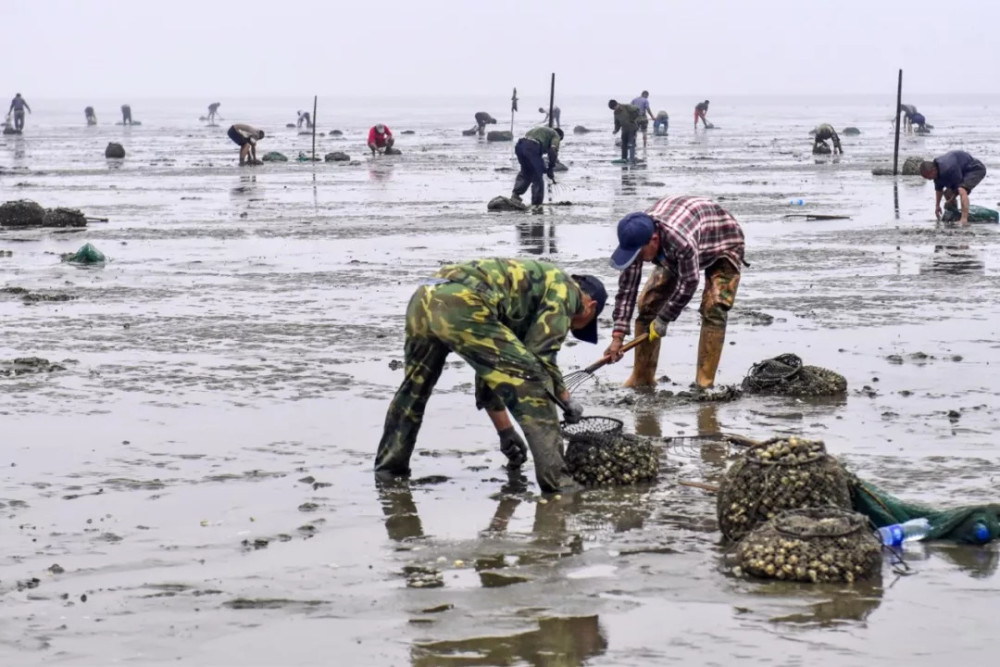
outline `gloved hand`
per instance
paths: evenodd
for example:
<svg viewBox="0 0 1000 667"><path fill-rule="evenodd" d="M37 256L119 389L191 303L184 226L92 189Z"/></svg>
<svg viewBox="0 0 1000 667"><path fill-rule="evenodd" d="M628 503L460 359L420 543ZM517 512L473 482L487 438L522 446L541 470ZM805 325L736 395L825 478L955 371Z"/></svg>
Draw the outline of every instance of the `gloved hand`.
<svg viewBox="0 0 1000 667"><path fill-rule="evenodd" d="M517 433L512 426L499 432L500 444L500 450L508 459L510 468L518 468L526 462L527 458L527 447L521 436Z"/></svg>
<svg viewBox="0 0 1000 667"><path fill-rule="evenodd" d="M666 336L668 322L660 316L658 316L651 324L649 328L648 339L650 342L654 342Z"/></svg>
<svg viewBox="0 0 1000 667"><path fill-rule="evenodd" d="M564 401L565 408L564 413L564 418L567 423L577 423L583 417L584 410L581 404L570 396L569 398Z"/></svg>
<svg viewBox="0 0 1000 667"><path fill-rule="evenodd" d="M547 171L546 175L553 183L555 182L554 173L554 169L550 167Z"/></svg>

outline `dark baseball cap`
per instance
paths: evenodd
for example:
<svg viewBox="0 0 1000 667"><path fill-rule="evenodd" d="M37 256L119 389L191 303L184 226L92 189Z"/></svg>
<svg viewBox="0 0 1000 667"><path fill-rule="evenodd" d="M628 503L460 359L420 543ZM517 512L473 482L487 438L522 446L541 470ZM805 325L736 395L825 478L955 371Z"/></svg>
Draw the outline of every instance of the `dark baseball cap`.
<svg viewBox="0 0 1000 667"><path fill-rule="evenodd" d="M574 275L571 276L583 292L596 302L597 306L593 320L583 328L572 330L573 335L578 339L587 342L596 344L598 340L597 325L597 320L604 307L607 300L607 292L602 282L593 275Z"/></svg>
<svg viewBox="0 0 1000 667"><path fill-rule="evenodd" d="M619 220L617 232L619 245L610 258L610 265L620 271L627 269L635 260L643 247L649 242L655 231L655 224L650 216L642 212L633 212Z"/></svg>

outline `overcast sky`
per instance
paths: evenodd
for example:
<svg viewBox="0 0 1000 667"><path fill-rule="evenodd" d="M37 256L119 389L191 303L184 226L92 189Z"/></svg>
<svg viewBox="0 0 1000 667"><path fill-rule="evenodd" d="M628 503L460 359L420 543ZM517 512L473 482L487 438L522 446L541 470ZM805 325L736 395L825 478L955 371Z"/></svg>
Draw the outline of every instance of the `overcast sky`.
<svg viewBox="0 0 1000 667"><path fill-rule="evenodd" d="M4 56L0 79L8 97L19 91L31 98L327 95L338 96L495 94L516 85L525 94L541 94L547 87L550 72L556 72L560 94L598 94L647 88L661 95L885 93L894 89L897 69L902 66L908 93L1000 93L996 44L1000 4L995 0L751 0L351 0L302 1L248 0L3 0Z"/></svg>

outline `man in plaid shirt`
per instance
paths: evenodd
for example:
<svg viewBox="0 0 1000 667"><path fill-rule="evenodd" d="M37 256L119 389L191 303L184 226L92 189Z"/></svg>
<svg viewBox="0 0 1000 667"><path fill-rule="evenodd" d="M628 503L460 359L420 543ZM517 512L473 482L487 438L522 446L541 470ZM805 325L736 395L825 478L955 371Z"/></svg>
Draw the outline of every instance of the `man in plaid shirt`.
<svg viewBox="0 0 1000 667"><path fill-rule="evenodd" d="M654 386L661 338L665 336L668 323L674 321L692 298L698 286L701 272L705 273L706 283L700 308L701 328L697 360L696 385L701 390L713 386L724 343L728 313L734 302L744 261L744 236L740 225L727 211L708 199L691 196L672 196L660 200L645 212L634 212L624 217L618 224L619 245L609 263L621 272L615 304L613 339L605 354L617 362L622 357L621 348L637 304L639 310L635 323L635 335L649 334L648 340L637 347L633 371L625 386L632 387ZM640 293L643 262L653 262L654 270Z"/></svg>

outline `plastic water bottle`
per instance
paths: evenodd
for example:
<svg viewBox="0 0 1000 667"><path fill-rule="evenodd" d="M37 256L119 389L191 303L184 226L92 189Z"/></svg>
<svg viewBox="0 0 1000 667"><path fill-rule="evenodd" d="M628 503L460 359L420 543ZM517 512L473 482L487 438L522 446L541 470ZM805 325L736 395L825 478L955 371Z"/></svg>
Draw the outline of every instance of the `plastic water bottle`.
<svg viewBox="0 0 1000 667"><path fill-rule="evenodd" d="M794 200L790 200L790 205L797 206L803 206L804 204L804 200L802 199L792 199Z"/></svg>
<svg viewBox="0 0 1000 667"><path fill-rule="evenodd" d="M883 545L891 547L897 547L905 542L921 540L930 532L931 526L927 518L916 518L900 524L895 524L879 528L877 534Z"/></svg>
<svg viewBox="0 0 1000 667"><path fill-rule="evenodd" d="M977 521L974 525L973 534L977 543L982 544L987 544L990 540L990 530L983 522Z"/></svg>

